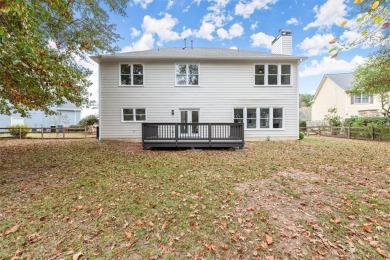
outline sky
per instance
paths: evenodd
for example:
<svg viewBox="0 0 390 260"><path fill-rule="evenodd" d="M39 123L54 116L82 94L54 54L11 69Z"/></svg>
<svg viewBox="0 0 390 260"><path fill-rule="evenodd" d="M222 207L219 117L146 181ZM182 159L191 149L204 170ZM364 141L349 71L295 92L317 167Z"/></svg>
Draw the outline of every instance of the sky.
<svg viewBox="0 0 390 260"><path fill-rule="evenodd" d="M352 26L358 14L352 0L241 0L237 1L231 0L131 0L127 7L127 17L110 14L110 22L116 25L117 31L123 38L116 44L121 48L121 52L136 51L172 47L183 47L185 38L189 47L192 39L194 47L230 48L271 53L271 42L277 36L280 29L287 29L292 31L293 39L293 55L308 57L299 67L299 93L305 93L314 94L324 74L335 73L353 72L354 68L363 62L367 56L375 51L375 47L367 46L357 46L341 53L335 60L331 58L328 50L332 47L328 42L336 36L347 42L351 42L359 37L358 33L350 30L346 30L339 25L346 20ZM84 64L95 72L91 77L93 84L90 88L92 99L98 101L98 65L92 61ZM97 114L96 109L83 109L82 116Z"/></svg>

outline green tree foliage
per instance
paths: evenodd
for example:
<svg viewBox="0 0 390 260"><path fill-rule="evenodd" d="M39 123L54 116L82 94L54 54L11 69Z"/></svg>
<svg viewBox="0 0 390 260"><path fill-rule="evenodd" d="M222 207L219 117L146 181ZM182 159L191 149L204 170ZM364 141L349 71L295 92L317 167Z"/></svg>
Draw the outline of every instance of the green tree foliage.
<svg viewBox="0 0 390 260"><path fill-rule="evenodd" d="M390 45L389 29L390 13L388 8L389 4L389 0L354 0L354 8L350 11L351 13L356 12L357 14L355 21L344 21L339 25L348 31L357 32L361 36L352 42L345 42L339 37L334 37L329 43L334 46L329 51L332 55L332 59L338 56L339 52L361 44L370 45L377 45L386 46Z"/></svg>
<svg viewBox="0 0 390 260"><path fill-rule="evenodd" d="M79 65L78 61L86 58L88 54L94 54L104 52L112 52L117 49L112 44L120 38L115 32L115 26L109 23L109 14L102 8L103 4L113 12L124 15L127 0L50 0L6 0L0 2L0 114L9 114L13 112L19 112L23 117L27 115L29 110L42 110L49 115L54 113L50 108L68 101L77 105L88 104L89 96L87 89L90 83L87 78L91 72Z"/></svg>
<svg viewBox="0 0 390 260"><path fill-rule="evenodd" d="M310 107L312 104L312 100L313 102L314 95L310 94L299 94L300 107Z"/></svg>
<svg viewBox="0 0 390 260"><path fill-rule="evenodd" d="M96 115L90 115L80 120L79 125L79 126L84 127L91 126L98 123L99 121L99 120Z"/></svg>
<svg viewBox="0 0 390 260"><path fill-rule="evenodd" d="M326 122L331 126L341 126L342 124L341 119L342 121L341 115L340 117L337 113L337 108L333 107L332 107L328 109L328 113L329 114L325 115L324 120Z"/></svg>
<svg viewBox="0 0 390 260"><path fill-rule="evenodd" d="M385 115L390 116L390 48L385 48L370 56L366 62L358 67L355 71L354 81L353 86L351 93L355 94L362 93L368 93L376 95L378 97Z"/></svg>

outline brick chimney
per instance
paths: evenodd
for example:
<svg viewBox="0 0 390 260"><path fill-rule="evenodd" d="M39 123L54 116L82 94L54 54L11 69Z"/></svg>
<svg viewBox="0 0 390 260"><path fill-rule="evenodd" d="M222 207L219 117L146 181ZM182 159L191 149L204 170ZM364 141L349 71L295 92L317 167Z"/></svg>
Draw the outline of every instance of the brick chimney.
<svg viewBox="0 0 390 260"><path fill-rule="evenodd" d="M272 45L272 52L273 54L277 54L292 55L292 32L289 30L284 29L280 29L279 31L279 35L273 40Z"/></svg>

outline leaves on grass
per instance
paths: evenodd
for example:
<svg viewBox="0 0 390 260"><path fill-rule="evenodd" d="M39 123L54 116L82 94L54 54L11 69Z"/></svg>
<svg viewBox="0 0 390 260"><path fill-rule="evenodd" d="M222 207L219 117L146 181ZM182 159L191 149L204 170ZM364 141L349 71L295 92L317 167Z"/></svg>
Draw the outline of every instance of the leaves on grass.
<svg viewBox="0 0 390 260"><path fill-rule="evenodd" d="M18 224L16 225L15 225L12 227L6 230L4 233L5 236L15 232L19 229L20 225Z"/></svg>

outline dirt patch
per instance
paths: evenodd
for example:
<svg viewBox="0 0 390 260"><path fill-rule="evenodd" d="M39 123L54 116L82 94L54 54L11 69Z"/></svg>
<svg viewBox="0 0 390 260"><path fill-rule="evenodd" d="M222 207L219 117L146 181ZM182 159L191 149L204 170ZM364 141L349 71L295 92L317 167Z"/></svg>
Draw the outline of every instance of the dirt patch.
<svg viewBox="0 0 390 260"><path fill-rule="evenodd" d="M242 207L243 209L254 205L258 208L268 212L268 222L276 228L275 235L278 237L272 246L272 251L281 253L285 257L298 259L312 257L319 259L349 258L353 257L354 248L346 243L339 241L331 241L325 238L324 232L331 227L324 224L323 220L324 216L330 216L335 207L342 202L337 194L331 192L326 188L329 181L317 174L294 171L290 172L280 172L270 178L266 179L242 183L236 186L236 190L241 192L247 195L247 199ZM335 215L330 221L337 223L340 221Z"/></svg>

